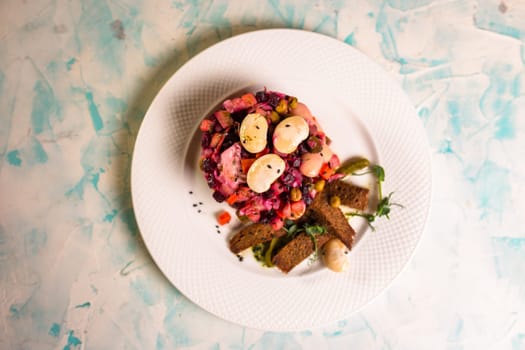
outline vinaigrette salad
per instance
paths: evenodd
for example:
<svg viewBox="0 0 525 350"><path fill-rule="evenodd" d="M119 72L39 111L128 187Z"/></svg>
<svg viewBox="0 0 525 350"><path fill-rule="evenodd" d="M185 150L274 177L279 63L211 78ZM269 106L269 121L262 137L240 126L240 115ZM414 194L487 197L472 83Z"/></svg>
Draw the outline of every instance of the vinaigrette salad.
<svg viewBox="0 0 525 350"><path fill-rule="evenodd" d="M298 101L297 98L283 93L264 89L253 94L248 93L224 101L220 108L201 121L200 128L202 133L200 166L208 186L213 190L213 198L218 202L225 202L235 209L238 217L243 221L248 220L255 223L268 223L276 230L282 228L285 220L296 220L301 217L318 192L322 190L326 182L345 176L335 171L341 165L338 156L331 151L329 139L306 105Z"/></svg>

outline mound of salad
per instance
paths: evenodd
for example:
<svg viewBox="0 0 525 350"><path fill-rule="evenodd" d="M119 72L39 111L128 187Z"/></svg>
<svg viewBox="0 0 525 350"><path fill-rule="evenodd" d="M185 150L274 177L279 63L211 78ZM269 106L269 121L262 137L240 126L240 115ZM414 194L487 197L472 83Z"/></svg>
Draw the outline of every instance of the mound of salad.
<svg viewBox="0 0 525 350"><path fill-rule="evenodd" d="M276 230L282 228L285 220L296 220L301 217L318 192L324 188L325 183L342 177L336 170L340 164L338 156L331 151L329 139L306 105L300 102L294 97L281 92L265 90L254 93L248 93L224 101L220 108L203 119L199 127L202 132L200 166L208 185L213 191L213 197L218 202L226 202L236 210L237 215L241 220L271 224L272 228Z"/></svg>

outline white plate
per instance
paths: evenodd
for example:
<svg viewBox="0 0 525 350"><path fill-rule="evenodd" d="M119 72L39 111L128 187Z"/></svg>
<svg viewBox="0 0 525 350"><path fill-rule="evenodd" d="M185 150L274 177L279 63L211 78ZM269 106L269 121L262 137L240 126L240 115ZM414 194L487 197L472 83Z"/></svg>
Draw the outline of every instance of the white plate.
<svg viewBox="0 0 525 350"><path fill-rule="evenodd" d="M163 273L183 294L206 310L224 319L250 327L269 330L286 331L318 327L349 316L385 289L408 262L422 234L429 210L431 181L430 161L425 133L408 98L395 82L380 68L366 57L348 45L323 35L298 30L276 29L252 32L234 37L214 45L193 58L175 73L157 95L144 118L135 146L132 167L132 198L137 221L148 250ZM258 266L247 253L242 263L228 250L227 239L235 228L233 224L221 228L221 234L217 234L215 214L219 210L228 208L226 204L215 203L197 166L200 147L198 127L200 119L225 98L241 91L260 89L264 86L293 95L307 104L333 141L333 148L343 160L352 155L362 155L382 165L387 170L383 193L395 192L395 201L404 204L404 209L393 209L390 220L380 220L374 233L359 218L351 221L358 233L358 241L350 255L351 269L345 273L333 273L317 264L304 263L288 275Z"/></svg>

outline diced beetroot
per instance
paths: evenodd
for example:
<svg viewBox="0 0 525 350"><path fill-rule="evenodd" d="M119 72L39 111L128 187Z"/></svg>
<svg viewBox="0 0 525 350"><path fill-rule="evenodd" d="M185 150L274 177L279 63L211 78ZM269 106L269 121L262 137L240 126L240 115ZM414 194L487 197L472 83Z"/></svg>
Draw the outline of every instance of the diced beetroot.
<svg viewBox="0 0 525 350"><path fill-rule="evenodd" d="M340 162L339 157L335 154L333 154L329 161L329 164L332 169L336 169L340 166Z"/></svg>
<svg viewBox="0 0 525 350"><path fill-rule="evenodd" d="M276 197L280 194L285 191L285 187L278 181L276 181L270 187L275 197L276 195Z"/></svg>
<svg viewBox="0 0 525 350"><path fill-rule="evenodd" d="M254 113L256 113L264 116L268 116L268 111L258 106L257 108L256 106Z"/></svg>
<svg viewBox="0 0 525 350"><path fill-rule="evenodd" d="M205 148L201 153L201 154L203 158L207 158L210 157L213 152L212 149L208 148Z"/></svg>
<svg viewBox="0 0 525 350"><path fill-rule="evenodd" d="M203 119L201 122L200 126L200 130L204 132L209 132L213 130L214 125L214 121L213 121L209 119Z"/></svg>
<svg viewBox="0 0 525 350"><path fill-rule="evenodd" d="M234 110L234 105L232 100L228 99L223 102L223 106L228 112L232 113L236 110Z"/></svg>
<svg viewBox="0 0 525 350"><path fill-rule="evenodd" d="M212 195L216 201L220 203L221 202L223 202L225 198L223 194L217 191L214 191Z"/></svg>
<svg viewBox="0 0 525 350"><path fill-rule="evenodd" d="M240 111L248 108L252 106L249 105L244 101L240 98L237 97L230 100L227 100L223 102L223 107L230 113L232 113Z"/></svg>
<svg viewBox="0 0 525 350"><path fill-rule="evenodd" d="M259 103L256 105L256 109L264 110L264 111L268 112L272 110L273 108L273 107L269 105L269 104L265 102L266 103Z"/></svg>
<svg viewBox="0 0 525 350"><path fill-rule="evenodd" d="M258 102L266 102L268 98L268 95L265 87L264 91L260 91L256 92L256 95L255 95Z"/></svg>
<svg viewBox="0 0 525 350"><path fill-rule="evenodd" d="M326 134L324 132L320 131L321 132L317 132L317 134L315 136L322 140L324 144L325 142L326 144Z"/></svg>
<svg viewBox="0 0 525 350"><path fill-rule="evenodd" d="M277 210L280 208L281 204L281 200L273 195L270 198L263 200L263 205L265 210L269 211L273 210Z"/></svg>
<svg viewBox="0 0 525 350"><path fill-rule="evenodd" d="M245 93L247 94L242 95L241 98L247 105L251 107L257 104L257 100L254 94L250 93Z"/></svg>
<svg viewBox="0 0 525 350"><path fill-rule="evenodd" d="M334 173L334 174L330 176L329 180L330 182L341 179L342 178L346 175L338 173Z"/></svg>
<svg viewBox="0 0 525 350"><path fill-rule="evenodd" d="M229 198L229 197L233 192L234 194L235 189L233 186L236 184L232 182L229 183L221 183L219 189L220 193L223 194L225 198Z"/></svg>
<svg viewBox="0 0 525 350"><path fill-rule="evenodd" d="M229 129L226 129L225 132L220 134L221 136L216 146L215 147L215 153L218 153L221 148L222 145L225 139L228 134ZM213 136L212 139L213 141Z"/></svg>
<svg viewBox="0 0 525 350"><path fill-rule="evenodd" d="M238 187L240 182L245 179L241 175L241 166L240 162L241 154L241 147L239 143L236 143L231 146L221 153L219 166L221 170L219 178L222 184L221 188L221 192L227 196L231 195Z"/></svg>
<svg viewBox="0 0 525 350"><path fill-rule="evenodd" d="M291 167L286 170L284 174L281 178L281 180L286 186L293 187L297 187L301 186L303 177L300 171L296 168Z"/></svg>
<svg viewBox="0 0 525 350"><path fill-rule="evenodd" d="M242 216L246 216L250 221L254 222L258 222L260 219L261 215L259 210L253 206L252 207L252 203L248 203L248 204L240 209L239 212Z"/></svg>
<svg viewBox="0 0 525 350"><path fill-rule="evenodd" d="M263 203L264 210L270 211L269 210L273 209L273 203L272 199L265 199L267 200L263 200L262 205Z"/></svg>
<svg viewBox="0 0 525 350"><path fill-rule="evenodd" d="M215 111L214 115L222 127L225 129L233 125L233 120L229 112L228 111L220 110L216 112Z"/></svg>

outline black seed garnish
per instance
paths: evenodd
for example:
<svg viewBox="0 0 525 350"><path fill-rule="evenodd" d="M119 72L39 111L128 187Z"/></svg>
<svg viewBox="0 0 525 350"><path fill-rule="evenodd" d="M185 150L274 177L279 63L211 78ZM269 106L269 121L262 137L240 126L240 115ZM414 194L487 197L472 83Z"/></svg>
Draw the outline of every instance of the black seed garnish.
<svg viewBox="0 0 525 350"><path fill-rule="evenodd" d="M197 207L197 204L193 204L193 207Z"/></svg>
<svg viewBox="0 0 525 350"><path fill-rule="evenodd" d="M192 193L193 195L193 191L189 191L190 196Z"/></svg>
<svg viewBox="0 0 525 350"><path fill-rule="evenodd" d="M272 168L270 164L267 164L267 166L269 169L273 169Z"/></svg>
<svg viewBox="0 0 525 350"><path fill-rule="evenodd" d="M320 155L323 157L324 156L322 152L320 152Z"/></svg>
<svg viewBox="0 0 525 350"><path fill-rule="evenodd" d="M201 210L199 208L198 213L201 213Z"/></svg>
<svg viewBox="0 0 525 350"><path fill-rule="evenodd" d="M256 129L260 129L260 128L257 124L256 127L255 125Z"/></svg>
<svg viewBox="0 0 525 350"><path fill-rule="evenodd" d="M203 205L203 202L200 202L197 204L202 205Z"/></svg>
<svg viewBox="0 0 525 350"><path fill-rule="evenodd" d="M238 260L241 262L243 261L243 257L241 255L237 255Z"/></svg>
<svg viewBox="0 0 525 350"><path fill-rule="evenodd" d="M282 169L277 169L277 173L280 174L281 170Z"/></svg>
<svg viewBox="0 0 525 350"><path fill-rule="evenodd" d="M290 124L285 124L285 127L290 127Z"/></svg>
<svg viewBox="0 0 525 350"><path fill-rule="evenodd" d="M246 139L243 139L242 143L245 144L246 144Z"/></svg>
<svg viewBox="0 0 525 350"><path fill-rule="evenodd" d="M219 225L215 225L215 226L218 230L219 226Z"/></svg>
<svg viewBox="0 0 525 350"><path fill-rule="evenodd" d="M348 254L348 251L345 251L344 254Z"/></svg>

